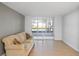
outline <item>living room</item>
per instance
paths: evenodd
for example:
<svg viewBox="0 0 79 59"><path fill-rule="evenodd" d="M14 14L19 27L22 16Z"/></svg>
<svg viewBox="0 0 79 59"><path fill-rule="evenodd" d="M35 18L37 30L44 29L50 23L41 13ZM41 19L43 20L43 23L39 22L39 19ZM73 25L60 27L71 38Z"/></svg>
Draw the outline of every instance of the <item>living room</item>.
<svg viewBox="0 0 79 59"><path fill-rule="evenodd" d="M79 36L78 32L79 27L78 29L79 9L79 2L0 2L0 55L9 56L79 56L79 42L78 38Z"/></svg>

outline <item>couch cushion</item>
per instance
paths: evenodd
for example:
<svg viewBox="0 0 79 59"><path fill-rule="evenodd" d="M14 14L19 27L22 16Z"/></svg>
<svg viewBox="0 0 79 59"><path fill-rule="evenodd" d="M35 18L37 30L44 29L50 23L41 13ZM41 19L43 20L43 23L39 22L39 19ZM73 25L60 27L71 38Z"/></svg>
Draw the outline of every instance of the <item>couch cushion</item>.
<svg viewBox="0 0 79 59"><path fill-rule="evenodd" d="M12 35L6 38L12 39L10 40L9 41L13 40L12 41L12 43L18 44L19 43L20 45L21 41L20 43L20 38L16 35Z"/></svg>
<svg viewBox="0 0 79 59"><path fill-rule="evenodd" d="M12 45L14 40L15 35L10 35L12 36L5 37L3 40L3 41L5 44L6 45Z"/></svg>
<svg viewBox="0 0 79 59"><path fill-rule="evenodd" d="M22 43L26 40L26 37L25 32L23 32L16 35L16 40Z"/></svg>
<svg viewBox="0 0 79 59"><path fill-rule="evenodd" d="M20 42L15 38L13 42L14 45L21 44L21 42Z"/></svg>
<svg viewBox="0 0 79 59"><path fill-rule="evenodd" d="M14 38L16 38L14 39L20 43L23 43L24 39L23 41L17 34Z"/></svg>
<svg viewBox="0 0 79 59"><path fill-rule="evenodd" d="M27 33L26 32L26 38L28 39L32 37Z"/></svg>

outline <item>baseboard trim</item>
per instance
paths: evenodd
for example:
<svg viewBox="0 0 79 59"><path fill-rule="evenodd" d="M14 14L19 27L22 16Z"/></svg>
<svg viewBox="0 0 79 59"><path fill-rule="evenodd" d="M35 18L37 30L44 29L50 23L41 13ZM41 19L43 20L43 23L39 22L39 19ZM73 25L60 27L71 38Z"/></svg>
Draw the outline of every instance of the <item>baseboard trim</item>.
<svg viewBox="0 0 79 59"><path fill-rule="evenodd" d="M77 52L79 52L79 50L78 49L73 47L68 43L66 41L62 40L64 43L70 47Z"/></svg>

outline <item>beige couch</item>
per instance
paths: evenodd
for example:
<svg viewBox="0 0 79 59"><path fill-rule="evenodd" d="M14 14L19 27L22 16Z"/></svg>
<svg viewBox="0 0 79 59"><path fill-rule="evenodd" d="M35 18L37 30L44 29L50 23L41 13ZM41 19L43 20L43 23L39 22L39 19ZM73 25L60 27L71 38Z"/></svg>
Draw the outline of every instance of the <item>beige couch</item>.
<svg viewBox="0 0 79 59"><path fill-rule="evenodd" d="M13 35L3 38L2 42L4 43L6 54L8 56L28 56L34 45L34 41L33 41L31 36L30 36L24 32L20 33L19 33L15 35Z"/></svg>

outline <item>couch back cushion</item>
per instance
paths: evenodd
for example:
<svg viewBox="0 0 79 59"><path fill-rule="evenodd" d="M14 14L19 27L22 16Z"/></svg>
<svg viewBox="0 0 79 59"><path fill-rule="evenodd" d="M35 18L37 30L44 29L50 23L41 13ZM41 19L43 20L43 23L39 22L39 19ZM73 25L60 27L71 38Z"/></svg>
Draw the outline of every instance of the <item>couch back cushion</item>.
<svg viewBox="0 0 79 59"><path fill-rule="evenodd" d="M14 38L15 40L15 35L10 35L12 36L5 37L3 40L3 42L6 43L4 44L8 46L13 44Z"/></svg>
<svg viewBox="0 0 79 59"><path fill-rule="evenodd" d="M21 43L22 43L26 40L26 36L25 32L21 32L23 33L18 33L16 36L16 40L20 42Z"/></svg>
<svg viewBox="0 0 79 59"><path fill-rule="evenodd" d="M26 33L26 37L27 39L32 38L28 33Z"/></svg>

